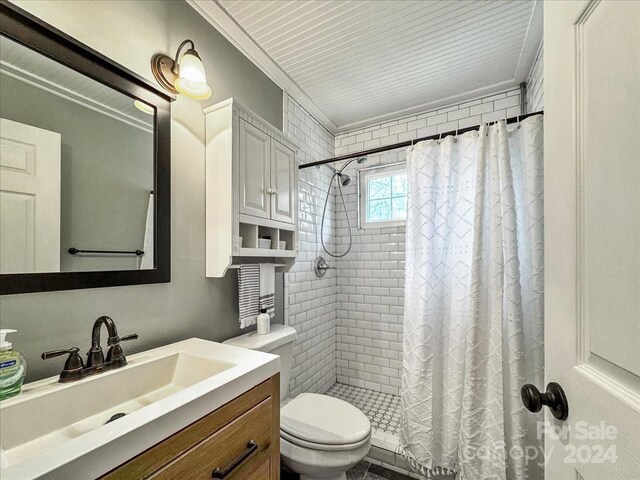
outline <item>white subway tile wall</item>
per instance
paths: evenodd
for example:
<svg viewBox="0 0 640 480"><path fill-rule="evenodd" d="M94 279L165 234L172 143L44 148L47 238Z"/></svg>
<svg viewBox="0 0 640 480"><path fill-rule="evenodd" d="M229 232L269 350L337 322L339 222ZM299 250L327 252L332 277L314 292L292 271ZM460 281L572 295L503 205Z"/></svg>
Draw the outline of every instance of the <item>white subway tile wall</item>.
<svg viewBox="0 0 640 480"><path fill-rule="evenodd" d="M357 169L404 161L406 152L402 149L370 156L365 165L352 164L346 171L354 180L343 192L353 227L353 246L350 254L337 261L337 353L337 382L398 396L401 380L402 356L402 335L404 295L405 226L362 230L356 229L358 210L356 178ZM475 100L341 134L335 138L336 155L352 152L454 130L481 123L518 115L520 111L520 90L515 89ZM335 244L342 252L348 243L348 227L339 197L335 199Z"/></svg>
<svg viewBox="0 0 640 480"><path fill-rule="evenodd" d="M544 93L543 70L544 45L541 43L533 65L527 80L527 111L530 113L543 110L544 106Z"/></svg>
<svg viewBox="0 0 640 480"><path fill-rule="evenodd" d="M295 396L303 392L323 393L336 383L336 323L337 291L335 270L328 271L324 278L318 279L313 272L313 261L322 250L320 243L320 223L325 196L331 177L331 170L327 167L299 170L299 252L296 263L289 273L285 274L285 323L295 328L297 332L290 385L290 395ZM283 92L284 129L300 146L297 158L300 164L334 156L334 137L294 100ZM326 244L333 247L335 198L332 193L327 210L327 219L324 232Z"/></svg>

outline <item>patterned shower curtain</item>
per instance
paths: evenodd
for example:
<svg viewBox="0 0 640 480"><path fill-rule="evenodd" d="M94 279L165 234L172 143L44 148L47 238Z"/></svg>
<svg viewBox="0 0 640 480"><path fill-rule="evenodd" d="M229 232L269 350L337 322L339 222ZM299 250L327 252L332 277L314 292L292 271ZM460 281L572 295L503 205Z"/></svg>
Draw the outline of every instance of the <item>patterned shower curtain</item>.
<svg viewBox="0 0 640 480"><path fill-rule="evenodd" d="M404 455L424 473L454 472L458 480L535 480L543 478L543 442L538 437L536 421L542 418L526 411L520 400L520 389L524 382L542 386L543 375L543 116L533 116L512 127L503 122L458 136L419 143L407 151L407 168L410 191L406 231L405 305L400 440Z"/></svg>

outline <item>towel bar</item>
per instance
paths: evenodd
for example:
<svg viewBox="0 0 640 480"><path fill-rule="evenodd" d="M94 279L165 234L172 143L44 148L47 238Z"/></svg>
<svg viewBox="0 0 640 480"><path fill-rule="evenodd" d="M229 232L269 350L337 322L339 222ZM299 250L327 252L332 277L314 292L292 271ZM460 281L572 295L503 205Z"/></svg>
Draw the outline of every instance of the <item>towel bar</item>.
<svg viewBox="0 0 640 480"><path fill-rule="evenodd" d="M81 254L129 254L139 256L144 255L145 252L143 250L127 251L105 250L84 250L78 249L74 247L68 248L68 253L72 255Z"/></svg>

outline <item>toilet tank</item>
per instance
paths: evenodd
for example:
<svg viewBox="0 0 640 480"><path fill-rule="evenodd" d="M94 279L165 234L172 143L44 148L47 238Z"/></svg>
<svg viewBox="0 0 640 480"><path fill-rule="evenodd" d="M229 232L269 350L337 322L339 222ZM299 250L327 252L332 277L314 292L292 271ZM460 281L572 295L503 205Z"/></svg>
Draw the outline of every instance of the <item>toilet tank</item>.
<svg viewBox="0 0 640 480"><path fill-rule="evenodd" d="M229 339L223 342L225 344L269 353L280 356L280 395L281 401L285 400L288 394L290 377L292 365L292 358L293 346L296 336L296 331L291 327L279 324L272 324L270 333L259 335L254 331Z"/></svg>

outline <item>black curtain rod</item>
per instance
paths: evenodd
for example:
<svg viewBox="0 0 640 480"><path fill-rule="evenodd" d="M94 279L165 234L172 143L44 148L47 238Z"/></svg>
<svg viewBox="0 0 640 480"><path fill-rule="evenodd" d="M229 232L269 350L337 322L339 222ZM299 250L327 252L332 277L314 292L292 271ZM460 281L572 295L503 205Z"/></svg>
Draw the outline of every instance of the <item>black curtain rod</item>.
<svg viewBox="0 0 640 480"><path fill-rule="evenodd" d="M328 159L308 163L299 166L300 169L332 163L357 157L366 156L387 151L410 146L421 141L431 140L435 140L452 135L459 135L471 131L475 131L480 129L481 125L473 126L420 138L374 148L367 150L347 154ZM540 111L512 117L506 119L507 124L515 123L523 120L531 116L538 115L543 115L544 111ZM489 125L497 123L504 120L496 120L498 121L488 123Z"/></svg>

